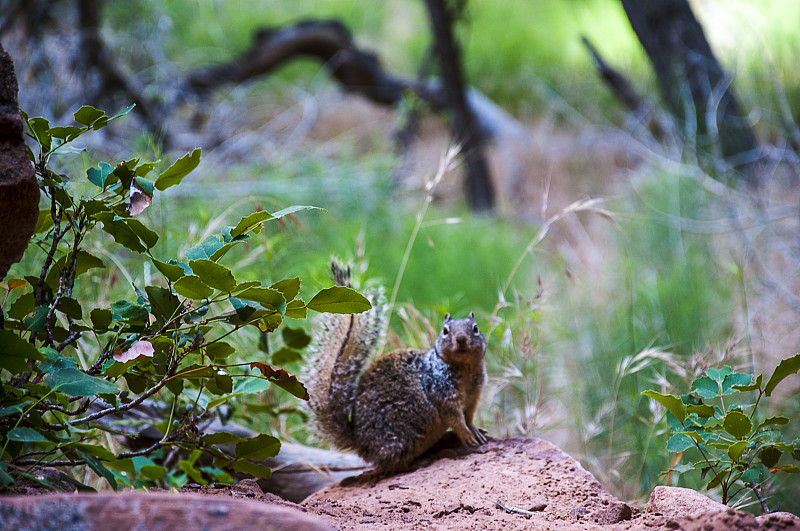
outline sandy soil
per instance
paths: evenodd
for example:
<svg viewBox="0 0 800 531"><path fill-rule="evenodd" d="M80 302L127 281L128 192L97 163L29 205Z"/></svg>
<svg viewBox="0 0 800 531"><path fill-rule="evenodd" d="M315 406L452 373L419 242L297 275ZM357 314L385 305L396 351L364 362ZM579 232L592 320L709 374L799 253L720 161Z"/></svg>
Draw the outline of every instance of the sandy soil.
<svg viewBox="0 0 800 531"><path fill-rule="evenodd" d="M800 530L800 518L784 513L758 517L725 507L690 489L658 487L643 511L632 507L610 494L579 463L552 444L538 439L494 440L473 451L462 449L441 450L428 464L412 472L372 481L359 477L347 479L315 493L298 505L262 491L254 480L245 480L236 485L203 486L188 485L176 493L160 489L143 492L0 497L0 522L2 529L64 529L64 525L87 530L104 529L112 522L114 529L185 529L191 520L191 528L216 529L263 529L266 521L272 529L410 530L415 529L465 530L500 529L507 531L528 529L549 530L665 531L678 529L712 531L733 530ZM214 501L202 502L213 495Z"/></svg>

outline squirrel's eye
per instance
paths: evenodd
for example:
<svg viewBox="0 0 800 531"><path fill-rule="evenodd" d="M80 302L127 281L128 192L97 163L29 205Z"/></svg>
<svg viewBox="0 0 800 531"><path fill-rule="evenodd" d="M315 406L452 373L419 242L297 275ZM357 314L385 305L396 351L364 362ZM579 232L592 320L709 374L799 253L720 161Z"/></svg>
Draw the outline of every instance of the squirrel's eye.
<svg viewBox="0 0 800 531"><path fill-rule="evenodd" d="M473 326L473 334L478 335L480 333L479 330L478 326L476 324L474 325Z"/></svg>
<svg viewBox="0 0 800 531"><path fill-rule="evenodd" d="M445 336L449 334L449 327L447 326L443 326L442 333Z"/></svg>

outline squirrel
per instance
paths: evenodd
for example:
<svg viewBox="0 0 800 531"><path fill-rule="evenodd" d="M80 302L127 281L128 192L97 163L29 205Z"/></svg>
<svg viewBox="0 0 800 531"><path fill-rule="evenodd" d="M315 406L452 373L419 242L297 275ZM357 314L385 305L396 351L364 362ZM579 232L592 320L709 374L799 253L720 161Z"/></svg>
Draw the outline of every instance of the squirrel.
<svg viewBox="0 0 800 531"><path fill-rule="evenodd" d="M364 371L364 365L379 343L386 319L385 304L381 291L370 295L374 308L362 314L325 314L321 326L315 329L314 357L308 380L311 410L318 430L338 449L354 451L366 461L375 465L374 474L380 477L409 470L413 462L440 439L451 428L464 446L476 446L487 442L486 431L473 425L473 418L486 377L484 360L486 343L471 312L466 319L454 319L447 313L441 330L431 349L398 349L379 357ZM349 285L349 271L332 263L336 284Z"/></svg>

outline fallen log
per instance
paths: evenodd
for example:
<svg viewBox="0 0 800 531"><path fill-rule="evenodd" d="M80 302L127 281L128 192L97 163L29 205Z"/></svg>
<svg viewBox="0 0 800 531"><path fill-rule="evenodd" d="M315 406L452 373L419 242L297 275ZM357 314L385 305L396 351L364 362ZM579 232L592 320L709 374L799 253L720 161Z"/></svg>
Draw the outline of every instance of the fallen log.
<svg viewBox="0 0 800 531"><path fill-rule="evenodd" d="M360 474L371 467L357 456L293 443L282 442L279 454L274 457L253 462L273 469L270 479L258 479L257 482L263 491L275 494L284 499L298 503L314 492L347 477ZM124 413L127 424L114 426L118 441L126 447L134 451L149 447L163 438L163 434L153 426L154 420L161 418L163 414L156 405L147 402ZM233 422L223 422L215 418L209 422L202 423L199 427L203 433L228 432L244 438L256 437L257 432ZM219 445L220 449L231 457L235 456L234 445ZM98 419L98 422L112 424L120 420L113 415ZM253 477L232 470L226 470L238 480ZM205 454L200 459L203 464L211 465L211 455Z"/></svg>

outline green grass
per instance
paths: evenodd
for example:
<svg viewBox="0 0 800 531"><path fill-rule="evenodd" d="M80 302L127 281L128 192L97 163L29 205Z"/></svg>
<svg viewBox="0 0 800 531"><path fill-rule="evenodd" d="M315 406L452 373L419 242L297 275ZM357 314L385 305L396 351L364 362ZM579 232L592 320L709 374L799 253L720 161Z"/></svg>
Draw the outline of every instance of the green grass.
<svg viewBox="0 0 800 531"><path fill-rule="evenodd" d="M562 283L564 301L545 313L544 326L553 326L557 341L544 351L551 354L562 353L567 380L562 384L576 387L581 410L572 427L584 436L586 454L601 461L600 469L615 469L625 480L626 494L631 497L645 495L659 480L658 473L669 467L663 432L657 430L647 402L639 395L640 391L654 386L658 376L671 374L668 364L654 348L669 352L666 359L677 364L686 363L691 355L712 346L724 345L730 336L743 327L735 291L736 277L720 258L710 237L680 229L678 222L685 220L702 220L714 215L716 202L691 178L663 172L643 178L634 184L634 192L613 204L612 210L619 212L620 229L604 246L605 266L600 272L589 272L589 277Z"/></svg>

